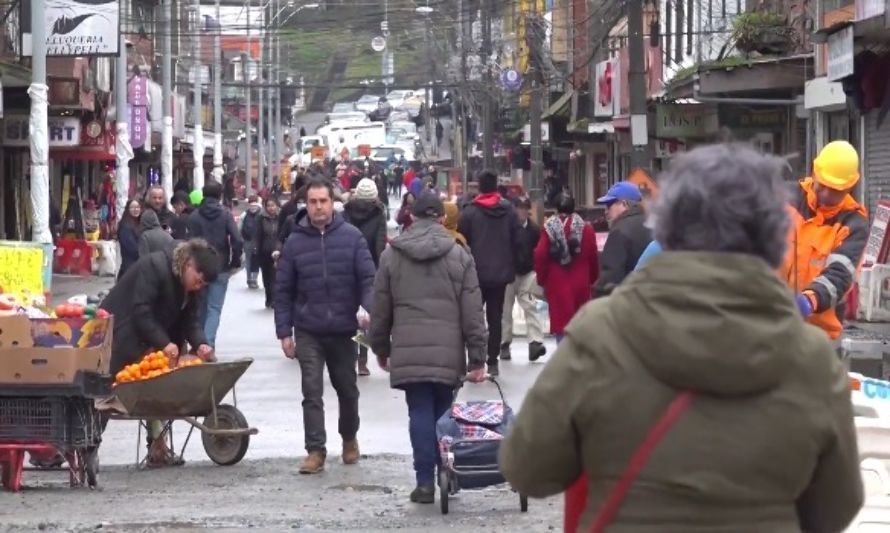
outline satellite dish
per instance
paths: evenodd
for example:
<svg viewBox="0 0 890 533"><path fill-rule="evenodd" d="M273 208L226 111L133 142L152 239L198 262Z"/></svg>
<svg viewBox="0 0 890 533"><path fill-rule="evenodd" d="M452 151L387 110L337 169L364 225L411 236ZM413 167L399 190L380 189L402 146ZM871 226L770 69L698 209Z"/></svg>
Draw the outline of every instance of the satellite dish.
<svg viewBox="0 0 890 533"><path fill-rule="evenodd" d="M371 44L372 49L376 52L382 52L386 47L386 42L385 37L377 36L372 39Z"/></svg>

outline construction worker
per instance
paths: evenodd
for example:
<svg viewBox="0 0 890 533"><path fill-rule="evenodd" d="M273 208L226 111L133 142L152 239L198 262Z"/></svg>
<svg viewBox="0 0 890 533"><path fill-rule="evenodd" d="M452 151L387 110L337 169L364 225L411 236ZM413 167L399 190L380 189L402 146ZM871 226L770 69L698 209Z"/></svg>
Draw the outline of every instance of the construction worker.
<svg viewBox="0 0 890 533"><path fill-rule="evenodd" d="M834 141L825 146L813 163L813 176L800 181L791 199L790 211L792 219L789 250L780 273L797 294L797 302L801 312L808 322L821 328L835 341L841 336L845 296L853 284L869 234L867 212L850 194L860 178L858 153L852 145L845 141Z"/></svg>

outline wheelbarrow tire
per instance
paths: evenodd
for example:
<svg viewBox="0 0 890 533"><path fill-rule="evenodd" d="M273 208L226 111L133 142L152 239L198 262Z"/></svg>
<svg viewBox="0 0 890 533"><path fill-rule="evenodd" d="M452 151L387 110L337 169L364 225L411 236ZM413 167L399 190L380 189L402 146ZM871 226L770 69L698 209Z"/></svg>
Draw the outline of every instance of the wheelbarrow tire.
<svg viewBox="0 0 890 533"><path fill-rule="evenodd" d="M441 513L444 515L448 514L449 509L450 481L450 477L448 471L443 469L439 473L440 504Z"/></svg>
<svg viewBox="0 0 890 533"><path fill-rule="evenodd" d="M242 460L246 453L250 442L250 435L246 432L242 435L217 436L204 432L202 436L202 443L209 458L215 463L221 466L230 466L236 464ZM236 407L226 404L222 404L217 407L217 419L215 423L212 413L204 418L204 426L213 429L242 429L247 430L249 427L245 417Z"/></svg>

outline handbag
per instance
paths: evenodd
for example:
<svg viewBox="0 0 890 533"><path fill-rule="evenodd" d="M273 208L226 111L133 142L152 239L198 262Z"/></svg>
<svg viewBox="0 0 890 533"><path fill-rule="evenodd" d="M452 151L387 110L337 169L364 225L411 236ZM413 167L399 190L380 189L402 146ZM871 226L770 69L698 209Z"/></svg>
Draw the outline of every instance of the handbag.
<svg viewBox="0 0 890 533"><path fill-rule="evenodd" d="M646 464L653 451L687 409L693 397L693 392L685 391L678 394L667 407L657 422L649 430L644 440L635 451L619 480L598 512L591 529L591 533L603 533L608 525L614 520L632 485Z"/></svg>

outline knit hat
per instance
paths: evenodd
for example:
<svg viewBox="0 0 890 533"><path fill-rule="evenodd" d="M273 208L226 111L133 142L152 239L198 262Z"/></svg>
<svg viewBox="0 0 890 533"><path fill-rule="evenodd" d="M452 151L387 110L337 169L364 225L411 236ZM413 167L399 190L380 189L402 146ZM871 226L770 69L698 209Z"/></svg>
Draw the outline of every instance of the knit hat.
<svg viewBox="0 0 890 533"><path fill-rule="evenodd" d="M355 190L355 194L353 199L366 200L374 200L378 198L378 190L374 181L368 178L362 178L359 182Z"/></svg>

